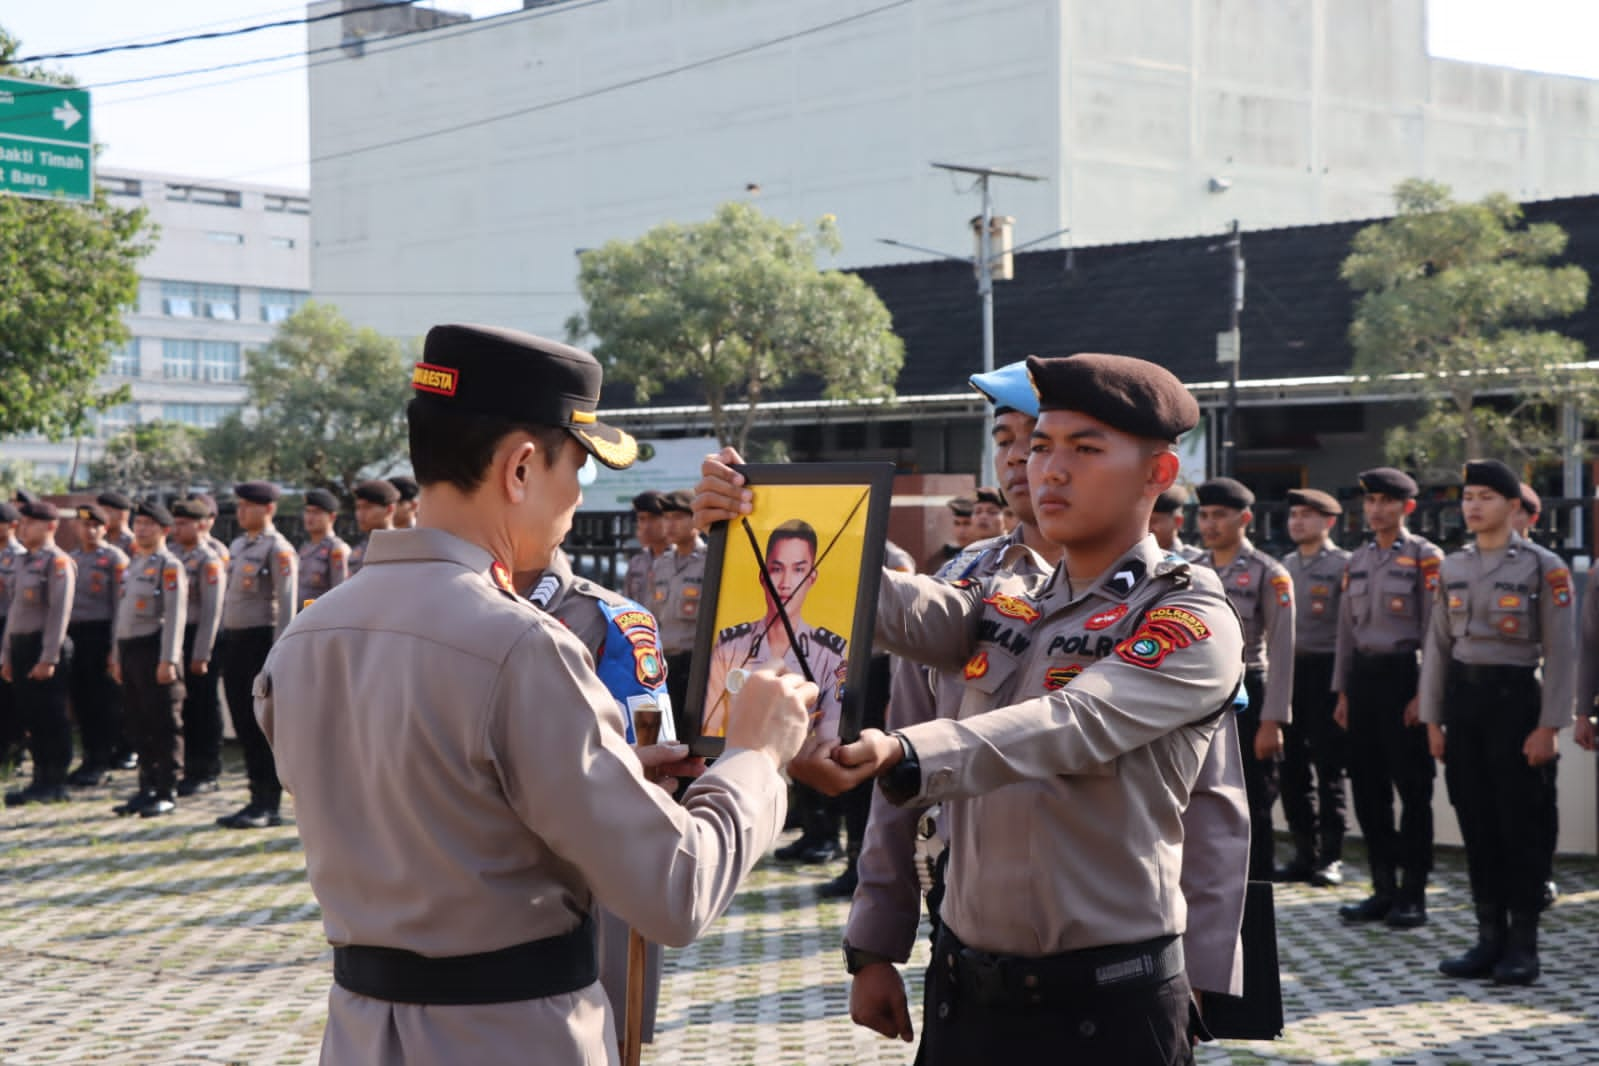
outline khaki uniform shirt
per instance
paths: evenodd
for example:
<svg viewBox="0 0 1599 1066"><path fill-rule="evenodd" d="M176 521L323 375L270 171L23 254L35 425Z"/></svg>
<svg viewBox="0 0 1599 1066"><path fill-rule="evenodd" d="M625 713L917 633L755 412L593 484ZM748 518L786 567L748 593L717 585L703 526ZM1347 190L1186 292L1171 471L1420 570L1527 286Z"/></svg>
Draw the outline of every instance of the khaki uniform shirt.
<svg viewBox="0 0 1599 1066"><path fill-rule="evenodd" d="M26 551L13 535L8 542L0 546L0 619L4 618L9 609L15 584L15 575L21 561L26 555ZM0 620L0 630L5 624Z"/></svg>
<svg viewBox="0 0 1599 1066"><path fill-rule="evenodd" d="M648 606L653 602L652 572L657 556L647 549L634 554L629 560L623 579L622 594L640 604Z"/></svg>
<svg viewBox="0 0 1599 1066"><path fill-rule="evenodd" d="M1344 592L1339 611L1339 627L1332 691L1344 693L1355 653L1389 654L1419 651L1424 641L1443 555L1435 544L1405 529L1388 550L1380 547L1374 537L1352 553L1347 565Z"/></svg>
<svg viewBox="0 0 1599 1066"><path fill-rule="evenodd" d="M185 624L195 626L196 632L190 655L192 661L207 662L211 659L221 622L226 565L203 538L191 549L186 550L174 544L169 544L184 565L188 596L185 614Z"/></svg>
<svg viewBox="0 0 1599 1066"><path fill-rule="evenodd" d="M1260 710L1260 720L1287 723L1291 718L1295 616L1293 580L1282 564L1257 548L1245 537L1230 564L1217 569L1212 552L1206 551L1198 562L1215 570L1242 623L1245 645L1244 660L1248 669L1265 671L1264 705Z"/></svg>
<svg viewBox="0 0 1599 1066"><path fill-rule="evenodd" d="M85 622L109 622L115 620L121 585L129 562L128 557L122 550L109 544L93 551L80 550L70 553L77 572L70 624Z"/></svg>
<svg viewBox="0 0 1599 1066"><path fill-rule="evenodd" d="M76 572L72 559L51 540L44 546L21 557L14 573L14 590L0 644L0 664L10 664L12 637L43 633L43 642L39 663L54 665L59 663L61 648L66 636L71 606L74 600Z"/></svg>
<svg viewBox="0 0 1599 1066"><path fill-rule="evenodd" d="M790 670L801 673L800 656L804 656L810 675L820 690L816 708L815 733L824 738L839 738L842 702L847 674L848 653L845 638L822 627L811 626L801 618L790 616L798 644L787 647L782 660ZM772 656L767 647L775 637L787 641L781 620L770 623L764 618L721 630L713 649L706 693L721 693L705 715L705 730L718 736L726 730L729 695L725 692L726 677L734 669L756 669Z"/></svg>
<svg viewBox="0 0 1599 1066"><path fill-rule="evenodd" d="M371 542L372 534L368 533L360 542L352 547L347 560L347 570L348 576L354 576L364 564L368 548Z"/></svg>
<svg viewBox="0 0 1599 1066"><path fill-rule="evenodd" d="M1428 630L1422 662L1419 709L1422 722L1444 724L1447 670L1451 659L1460 663L1542 667L1540 727L1560 729L1571 725L1575 704L1578 624L1570 573L1560 556L1514 534L1504 550L1483 553L1474 543L1445 557L1441 567L1441 583Z"/></svg>
<svg viewBox="0 0 1599 1066"><path fill-rule="evenodd" d="M345 581L349 575L350 548L338 535L331 534L316 541L309 541L300 548L298 554L298 595L301 607L307 606L318 597Z"/></svg>
<svg viewBox="0 0 1599 1066"><path fill-rule="evenodd" d="M117 548L130 556L136 551L136 546L130 529L124 528L121 532L114 535L108 534L105 539L106 543Z"/></svg>
<svg viewBox="0 0 1599 1066"><path fill-rule="evenodd" d="M692 651L696 636L707 550L704 540L697 537L695 547L688 554L679 554L675 549L662 553L653 563L651 598L646 604L659 621L661 641L665 651L670 655Z"/></svg>
<svg viewBox="0 0 1599 1066"><path fill-rule="evenodd" d="M1589 570L1583 596L1578 677L1576 685L1576 713L1582 715L1594 714L1595 699L1599 696L1599 565L1595 565Z"/></svg>
<svg viewBox="0 0 1599 1066"><path fill-rule="evenodd" d="M256 712L294 805L308 872L330 943L402 948L431 957L488 952L570 931L597 900L651 941L678 946L693 940L730 904L744 877L778 837L786 804L784 781L765 754L732 749L688 789L682 805L650 782L624 739L616 701L593 674L590 655L565 627L491 578L491 554L441 531L419 528L374 537L363 577L331 592L296 620L276 645L256 683ZM433 1006L390 1003L332 989L322 1060L335 1063L617 1063L613 1011L598 982L571 994L497 1005Z"/></svg>
<svg viewBox="0 0 1599 1066"><path fill-rule="evenodd" d="M1351 553L1329 543L1308 558L1296 550L1283 557L1282 564L1293 580L1296 613L1295 636L1296 653L1331 654L1336 653L1339 610L1343 591L1344 575Z"/></svg>
<svg viewBox="0 0 1599 1066"><path fill-rule="evenodd" d="M161 661L175 664L182 670L183 636L188 597L188 583L184 564L170 547L164 546L154 552L134 555L123 583L115 630L119 641L161 634ZM114 643L112 657L114 662L120 661L120 646Z"/></svg>
<svg viewBox="0 0 1599 1066"><path fill-rule="evenodd" d="M222 562L224 569L231 563L231 548L218 538L207 533L204 537L204 542L208 545Z"/></svg>
<svg viewBox="0 0 1599 1066"><path fill-rule="evenodd" d="M274 628L276 637L280 637L297 611L298 559L293 546L270 524L260 534L240 536L232 543L225 587L222 625L224 629Z"/></svg>
<svg viewBox="0 0 1599 1066"><path fill-rule="evenodd" d="M1184 933L1189 919L1182 889L1183 811L1242 677L1242 629L1214 573L1166 556L1148 535L1097 580L1075 590L1062 568L1046 579L1001 574L963 587L885 571L881 580L877 636L882 647L937 667L962 669L967 685L957 716L909 726L902 731L920 758L922 791L911 803L943 802L950 821L948 880L942 916L959 938L978 950L1034 957Z"/></svg>
<svg viewBox="0 0 1599 1066"><path fill-rule="evenodd" d="M1178 536L1174 534L1171 552L1188 561L1198 561L1206 554L1205 549L1199 546L1187 544Z"/></svg>

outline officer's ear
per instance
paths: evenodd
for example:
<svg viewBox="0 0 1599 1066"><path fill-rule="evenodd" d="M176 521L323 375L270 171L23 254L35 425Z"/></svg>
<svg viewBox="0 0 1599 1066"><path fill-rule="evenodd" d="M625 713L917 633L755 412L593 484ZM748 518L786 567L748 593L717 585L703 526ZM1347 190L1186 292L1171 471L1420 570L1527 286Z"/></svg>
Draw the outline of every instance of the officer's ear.
<svg viewBox="0 0 1599 1066"><path fill-rule="evenodd" d="M530 473L537 455L537 445L529 435L517 433L507 437L507 446L501 449L497 455L497 465L501 473L502 486L508 499L513 503L521 504L532 489Z"/></svg>
<svg viewBox="0 0 1599 1066"><path fill-rule="evenodd" d="M1404 515L1408 517L1414 513L1417 507L1417 501L1413 498L1409 498L1405 502L1403 511Z"/></svg>
<svg viewBox="0 0 1599 1066"><path fill-rule="evenodd" d="M1149 475L1146 485L1146 493L1153 498L1169 489L1176 481L1180 473L1181 462L1179 456L1163 443L1159 443L1152 451L1150 456Z"/></svg>

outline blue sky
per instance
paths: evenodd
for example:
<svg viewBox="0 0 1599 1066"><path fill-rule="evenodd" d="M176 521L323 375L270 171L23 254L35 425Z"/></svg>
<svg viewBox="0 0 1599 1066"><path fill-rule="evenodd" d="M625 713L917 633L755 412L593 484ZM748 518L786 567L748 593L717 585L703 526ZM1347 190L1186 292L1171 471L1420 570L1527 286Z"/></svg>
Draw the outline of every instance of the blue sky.
<svg viewBox="0 0 1599 1066"><path fill-rule="evenodd" d="M107 146L100 165L159 170L190 176L303 186L308 182L306 96L303 58L291 58L232 71L95 90L93 115L95 138ZM1599 79L1599 0L1428 0L1429 50L1437 56ZM162 0L155 4L110 0L24 0L3 5L0 24L23 41L24 54L66 51L300 17L305 6L276 0ZM61 64L87 85L300 52L305 46L305 29L294 26L230 39L69 61ZM484 16L520 9L520 0L429 0L427 5Z"/></svg>

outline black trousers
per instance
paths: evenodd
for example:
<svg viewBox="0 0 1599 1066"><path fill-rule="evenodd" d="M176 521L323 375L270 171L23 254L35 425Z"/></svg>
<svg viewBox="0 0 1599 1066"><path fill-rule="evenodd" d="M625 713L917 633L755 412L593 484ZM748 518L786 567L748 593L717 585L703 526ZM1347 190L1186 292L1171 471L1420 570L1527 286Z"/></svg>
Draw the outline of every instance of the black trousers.
<svg viewBox="0 0 1599 1066"><path fill-rule="evenodd" d="M253 698L254 681L263 667L273 644L275 632L272 627L228 630L223 671L223 681L231 721L244 753L252 804L275 813L280 808L282 788L276 773L273 753L254 715Z"/></svg>
<svg viewBox="0 0 1599 1066"><path fill-rule="evenodd" d="M63 641L57 666L52 676L46 680L33 680L27 675L40 660L43 648L43 633L16 634L11 637L10 656L15 704L22 725L29 735L29 748L33 761L33 780L43 785L58 785L64 782L72 751L71 729L67 711L68 693L67 677L71 667L72 647L70 637Z"/></svg>
<svg viewBox="0 0 1599 1066"><path fill-rule="evenodd" d="M192 663L197 626L186 626L183 644L184 670L184 697L181 714L183 737L183 777L195 780L214 780L221 775L221 748L223 736L223 725L221 709L221 657L215 649L205 674L197 676L188 669Z"/></svg>
<svg viewBox="0 0 1599 1066"><path fill-rule="evenodd" d="M1292 724L1286 729L1284 758L1281 769L1281 799L1286 820L1295 836L1309 838L1316 844L1318 862L1325 863L1340 859L1346 827L1346 734L1332 720L1338 697L1330 691L1335 656L1331 653L1308 653L1296 655L1292 701Z"/></svg>
<svg viewBox="0 0 1599 1066"><path fill-rule="evenodd" d="M1265 675L1263 671L1246 670L1244 682L1250 705L1240 716L1238 724L1242 751L1247 800L1250 812L1251 825L1249 879L1271 881L1275 864L1272 812L1279 790L1279 763L1275 760L1258 760L1254 754L1254 740L1260 724L1264 699Z"/></svg>
<svg viewBox="0 0 1599 1066"><path fill-rule="evenodd" d="M925 1002L921 1044L916 1057L917 1066L971 1066L976 1063L1065 1064L1072 1066L1188 1066L1195 1061L1189 1036L1190 984L1182 974L1158 985L1135 988L1110 988L1088 992L1065 1005L1051 1004L1035 1007L987 1006L962 996L946 966L939 965L945 942L942 937L934 952Z"/></svg>
<svg viewBox="0 0 1599 1066"><path fill-rule="evenodd" d="M90 622L72 623L67 631L75 647L68 679L71 706L78 723L83 762L87 767L107 767L124 734L123 711L119 687L109 674L108 664L111 648L111 622Z"/></svg>
<svg viewBox="0 0 1599 1066"><path fill-rule="evenodd" d="M21 721L20 714L15 705L15 690L12 684L0 678L0 765L5 764L11 757L14 750L20 748L25 740L25 731Z"/></svg>
<svg viewBox="0 0 1599 1066"><path fill-rule="evenodd" d="M1348 699L1348 767L1357 820L1363 834L1372 866L1403 870L1417 892L1431 869L1434 833L1431 801L1436 767L1429 753L1424 725L1406 726L1403 719L1404 708L1417 692L1418 670L1414 655L1368 656L1357 654L1350 670L1346 692ZM1393 806L1396 791L1402 807L1396 827Z"/></svg>
<svg viewBox="0 0 1599 1066"><path fill-rule="evenodd" d="M688 744L697 731L686 717L688 706L688 689L692 667L692 652L666 653L668 695L672 703L672 712L679 742Z"/></svg>
<svg viewBox="0 0 1599 1066"><path fill-rule="evenodd" d="M180 679L163 685L157 679L162 637L158 634L119 641L119 658L126 701L126 731L138 755L141 790L156 792L170 799L174 792L183 755L181 715L185 687Z"/></svg>
<svg viewBox="0 0 1599 1066"><path fill-rule="evenodd" d="M1541 710L1540 686L1531 668L1501 668L1468 674L1458 663L1451 663L1446 693L1445 782L1465 843L1473 901L1523 912L1541 909L1545 883L1550 879L1558 829L1555 762L1531 768L1521 750L1528 735L1538 726Z"/></svg>

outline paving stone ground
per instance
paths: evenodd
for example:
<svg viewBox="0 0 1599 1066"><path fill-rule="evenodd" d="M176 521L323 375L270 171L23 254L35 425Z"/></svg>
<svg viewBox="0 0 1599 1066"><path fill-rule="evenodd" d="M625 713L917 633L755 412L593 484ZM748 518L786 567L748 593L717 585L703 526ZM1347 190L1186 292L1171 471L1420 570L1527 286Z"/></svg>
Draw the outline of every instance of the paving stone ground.
<svg viewBox="0 0 1599 1066"><path fill-rule="evenodd" d="M186 802L175 816L153 821L114 818L118 787L80 791L72 803L0 812L0 1062L8 1066L99 1062L132 1064L305 1063L316 1061L331 965L293 826L244 834L212 828L212 820L243 801L242 779L234 774L222 793ZM1280 886L1277 901L1288 1026L1283 1040L1205 1047L1201 1064L1354 1064L1599 1063L1593 1006L1599 999L1599 862L1563 859L1557 873L1563 896L1545 920L1544 980L1529 990L1447 980L1435 973L1436 960L1468 942L1472 919L1460 856L1446 851L1429 897L1430 925L1410 933L1343 926L1335 906L1364 894L1356 883L1334 891ZM848 904L818 903L814 888L838 867L791 869L763 862L725 919L691 949L669 953L658 1040L644 1055L653 1064L908 1064L912 1050L851 1025L847 1016L848 983L837 949ZM923 945L908 972L913 1003L919 1002Z"/></svg>

